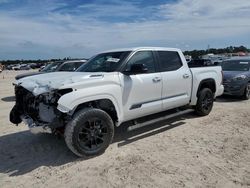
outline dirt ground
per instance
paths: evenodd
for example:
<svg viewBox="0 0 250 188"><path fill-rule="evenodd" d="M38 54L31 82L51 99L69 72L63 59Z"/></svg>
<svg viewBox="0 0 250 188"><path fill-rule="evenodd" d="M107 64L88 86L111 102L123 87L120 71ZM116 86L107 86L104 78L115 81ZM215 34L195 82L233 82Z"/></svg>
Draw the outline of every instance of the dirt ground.
<svg viewBox="0 0 250 188"><path fill-rule="evenodd" d="M100 156L88 159L79 159L67 149L64 140L48 134L32 135L23 123L17 127L8 121L9 112L14 104L14 95L12 83L16 74L22 72L4 71L0 75L0 187L107 187L226 187L250 187L250 102L230 97L220 97L216 102L210 115L205 117L198 117L191 113L169 120L132 131L127 131L126 127L117 128L113 144Z"/></svg>

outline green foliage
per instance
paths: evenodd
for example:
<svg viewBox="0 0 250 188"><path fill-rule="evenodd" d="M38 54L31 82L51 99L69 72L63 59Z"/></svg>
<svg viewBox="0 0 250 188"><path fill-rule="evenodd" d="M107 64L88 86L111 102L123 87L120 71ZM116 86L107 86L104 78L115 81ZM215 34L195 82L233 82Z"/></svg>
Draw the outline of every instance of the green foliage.
<svg viewBox="0 0 250 188"><path fill-rule="evenodd" d="M4 60L0 61L0 63L4 64L2 65L18 64L26 64L37 63L41 63L41 64L46 63L51 60L42 60L38 59L40 60Z"/></svg>
<svg viewBox="0 0 250 188"><path fill-rule="evenodd" d="M68 58L58 59L53 59L43 60L37 59L39 60L22 60L24 59L18 60L3 60L1 61L0 59L0 63L4 65L17 64L32 64L30 63L42 64L50 62L65 60L69 60L72 58L66 57Z"/></svg>
<svg viewBox="0 0 250 188"><path fill-rule="evenodd" d="M231 47L221 48L217 48L219 49L213 48L211 48L207 50L199 50L185 51L184 54L186 55L190 55L194 58L198 58L203 55L211 53L216 54L234 53L241 52L250 52L250 49L249 49L244 46L235 47L233 46L229 46Z"/></svg>

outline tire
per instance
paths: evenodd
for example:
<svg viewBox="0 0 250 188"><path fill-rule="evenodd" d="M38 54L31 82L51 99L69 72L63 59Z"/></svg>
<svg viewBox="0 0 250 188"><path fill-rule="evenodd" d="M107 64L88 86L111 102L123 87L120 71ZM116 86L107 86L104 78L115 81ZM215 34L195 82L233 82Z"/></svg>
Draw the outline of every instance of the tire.
<svg viewBox="0 0 250 188"><path fill-rule="evenodd" d="M12 109L9 115L9 119L11 123L12 122L14 124L20 124L22 121L20 117L21 114L20 113L18 110L18 108L16 104Z"/></svg>
<svg viewBox="0 0 250 188"><path fill-rule="evenodd" d="M245 89L244 93L242 97L245 101L246 100L250 99L250 83L248 83Z"/></svg>
<svg viewBox="0 0 250 188"><path fill-rule="evenodd" d="M81 110L74 115L73 118L66 126L64 135L65 141L69 149L75 154L80 157L94 156L103 153L112 141L114 133L114 125L112 120L110 116L104 111L99 109L93 108L88 108Z"/></svg>
<svg viewBox="0 0 250 188"><path fill-rule="evenodd" d="M214 99L214 95L212 91L210 91L212 90L208 88L204 88L199 92L198 96L197 105L196 103L195 110L196 114L200 116L204 116L208 115L211 111L213 106Z"/></svg>

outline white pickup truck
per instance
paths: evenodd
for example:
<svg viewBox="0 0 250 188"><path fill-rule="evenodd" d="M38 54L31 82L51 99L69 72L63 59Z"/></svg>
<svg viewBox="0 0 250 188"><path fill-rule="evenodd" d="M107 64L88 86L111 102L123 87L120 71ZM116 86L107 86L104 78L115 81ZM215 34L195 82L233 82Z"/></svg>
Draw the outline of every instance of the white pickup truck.
<svg viewBox="0 0 250 188"><path fill-rule="evenodd" d="M208 115L212 108L215 97L221 95L223 91L221 67L217 66L189 68L184 56L180 49L170 48L146 47L148 48L137 48L113 50L101 53L92 58L75 72L63 72L49 73L23 78L15 82L15 87L16 103L10 114L10 121L15 124L19 124L23 121L35 132L38 130L57 132L63 133L67 145L72 152L81 157L91 155L96 155L104 152L112 141L114 133L114 127L130 121L136 122L135 119L180 107L193 108L198 115Z"/></svg>

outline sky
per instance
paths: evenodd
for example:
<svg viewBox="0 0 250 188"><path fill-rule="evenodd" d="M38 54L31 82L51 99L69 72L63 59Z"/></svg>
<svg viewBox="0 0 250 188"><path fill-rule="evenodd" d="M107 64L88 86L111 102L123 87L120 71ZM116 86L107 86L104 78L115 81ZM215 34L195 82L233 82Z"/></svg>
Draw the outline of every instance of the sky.
<svg viewBox="0 0 250 188"><path fill-rule="evenodd" d="M176 47L183 50L206 49L208 45L212 48L226 47L231 45L236 46L243 45L250 48L250 0L146 0L110 0L108 1L100 0L0 0L0 60L13 59L45 59L71 57L72 58L88 58L99 52L111 49L144 46Z"/></svg>

